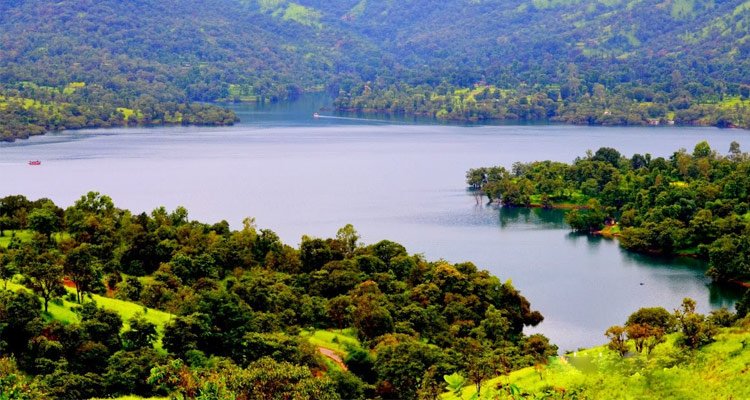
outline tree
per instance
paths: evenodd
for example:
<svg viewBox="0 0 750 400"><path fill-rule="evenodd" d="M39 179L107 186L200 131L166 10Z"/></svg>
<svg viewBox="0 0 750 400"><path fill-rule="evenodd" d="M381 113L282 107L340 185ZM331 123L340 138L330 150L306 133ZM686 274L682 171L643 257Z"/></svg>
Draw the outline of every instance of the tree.
<svg viewBox="0 0 750 400"><path fill-rule="evenodd" d="M592 198L587 203L586 208L580 209L574 209L567 213L565 217L566 222L570 225L573 230L584 232L591 232L603 229L605 220L607 216L598 200Z"/></svg>
<svg viewBox="0 0 750 400"><path fill-rule="evenodd" d="M334 256L328 243L322 239L316 238L310 238L306 236L302 238L302 242L300 246L300 258L304 272L312 272L320 269L327 263L333 260Z"/></svg>
<svg viewBox="0 0 750 400"><path fill-rule="evenodd" d="M62 282L63 274L63 258L57 250L46 248L46 242L48 239L36 237L31 244L18 251L16 255L16 264L20 266L21 271L27 279L28 285L32 290L43 298L44 302L44 311L48 312L48 304L50 300L65 293Z"/></svg>
<svg viewBox="0 0 750 400"><path fill-rule="evenodd" d="M18 271L14 263L14 255L10 252L1 247L0 248L0 278L3 282L3 289L7 289L7 283Z"/></svg>
<svg viewBox="0 0 750 400"><path fill-rule="evenodd" d="M16 292L4 291L0 291L0 352L15 354L20 356L27 350L30 339L38 334L38 328L37 326L41 316L40 303L38 296L26 290L20 290Z"/></svg>
<svg viewBox="0 0 750 400"><path fill-rule="evenodd" d="M12 358L2 357L0 360L0 399L7 400L32 400L44 398L44 394L39 389L23 372L18 369L15 362Z"/></svg>
<svg viewBox="0 0 750 400"><path fill-rule="evenodd" d="M352 315L354 308L350 296L340 295L327 302L327 314L330 319L338 329L342 329L348 326L352 323Z"/></svg>
<svg viewBox="0 0 750 400"><path fill-rule="evenodd" d="M611 165L616 168L620 167L619 166L621 155L616 149L607 147L600 147L596 152L591 159L594 161L599 161L607 163Z"/></svg>
<svg viewBox="0 0 750 400"><path fill-rule="evenodd" d="M357 232L351 224L348 224L338 230L336 236L337 241L342 244L345 256L351 256L358 245L358 241L360 237Z"/></svg>
<svg viewBox="0 0 750 400"><path fill-rule="evenodd" d="M5 231L9 229L12 229L13 224L12 220L9 216L1 215L0 216L0 237L5 236Z"/></svg>
<svg viewBox="0 0 750 400"><path fill-rule="evenodd" d="M51 201L47 201L42 206L35 209L28 214L28 224L29 228L49 237L50 236L61 228L62 220L59 214L58 209Z"/></svg>
<svg viewBox="0 0 750 400"><path fill-rule="evenodd" d="M624 356L628 352L628 348L625 336L626 331L624 327L618 326L613 326L608 328L605 334L610 340L608 344L608 348L612 350L617 352L620 356Z"/></svg>
<svg viewBox="0 0 750 400"><path fill-rule="evenodd" d="M166 361L166 356L160 354L155 349L149 348L141 348L134 351L120 351L112 355L108 360L106 372L101 373L106 386L108 395L135 395L149 397L156 395L154 386L147 382L152 368Z"/></svg>
<svg viewBox="0 0 750 400"><path fill-rule="evenodd" d="M712 151L710 146L707 141L700 141L695 147L694 146L693 157L698 158L703 158L708 157L712 155Z"/></svg>
<svg viewBox="0 0 750 400"><path fill-rule="evenodd" d="M378 391L384 398L391 398L395 395L400 399L410 400L415 399L417 391L420 387L420 380L431 366L439 364L446 361L443 353L438 348L410 339L398 340L395 344L380 344L376 349L378 355L375 361L375 370L378 376Z"/></svg>
<svg viewBox="0 0 750 400"><path fill-rule="evenodd" d="M98 307L92 302L84 304L79 310L81 321L80 326L88 340L104 345L109 355L121 349L122 345L120 334L123 324L121 316L117 312Z"/></svg>
<svg viewBox="0 0 750 400"><path fill-rule="evenodd" d="M142 314L137 313L128 321L129 329L122 333L123 345L126 350L136 350L144 348L151 348L158 337L156 325L146 320Z"/></svg>
<svg viewBox="0 0 750 400"><path fill-rule="evenodd" d="M73 281L76 289L76 297L78 304L82 301L85 293L90 293L99 288L104 288L101 280L102 274L99 263L94 254L91 245L87 243L83 243L76 247L70 250L66 256L63 270L64 274Z"/></svg>
<svg viewBox="0 0 750 400"><path fill-rule="evenodd" d="M166 324L162 340L163 346L166 350L178 357L184 357L187 352L191 350L198 350L200 341L203 341L211 327L209 318L206 314L196 313L186 316L182 316L178 317Z"/></svg>
<svg viewBox="0 0 750 400"><path fill-rule="evenodd" d="M680 309L675 310L674 314L677 321L677 326L682 335L682 343L687 347L691 349L696 349L706 344L711 343L716 332L716 328L707 320L704 315L695 312L696 302L689 298L684 298Z"/></svg>
<svg viewBox="0 0 750 400"><path fill-rule="evenodd" d="M549 358L555 356L557 352L557 346L550 344L547 338L540 334L533 334L523 340L522 345L522 349L525 356L531 359L541 379L543 379L542 372L544 368L549 362Z"/></svg>

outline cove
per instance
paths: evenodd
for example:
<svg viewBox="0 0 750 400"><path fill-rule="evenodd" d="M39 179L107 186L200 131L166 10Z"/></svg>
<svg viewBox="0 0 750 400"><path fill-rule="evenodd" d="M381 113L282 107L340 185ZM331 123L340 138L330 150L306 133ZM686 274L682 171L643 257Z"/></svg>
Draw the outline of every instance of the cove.
<svg viewBox="0 0 750 400"><path fill-rule="evenodd" d="M243 122L230 128L179 127L68 131L0 145L0 195L23 194L31 198L47 197L66 207L90 189L109 195L119 207L141 212L163 205L170 209L182 204L190 211L190 218L212 223L224 219L237 229L245 217L255 217L259 227L274 230L289 244L298 244L302 234L325 237L333 236L339 227L352 222L366 244L386 238L404 244L410 252L422 253L429 259L443 258L452 262L470 261L515 285L545 317L543 324L527 332L543 332L564 351L604 343L604 331L611 325L623 323L629 314L643 306L677 307L685 296L695 298L702 313L723 306L731 307L739 296L738 290L713 285L703 276L705 264L691 259L662 259L637 255L621 250L615 241L571 233L558 210L499 208L479 202L465 189L464 174L468 168L490 165L511 166L513 162L548 159L569 162L586 151L604 146L614 147L627 156L635 152L667 157L681 146L690 149L701 140L707 140L714 149L725 154L731 141L738 141L744 150L750 149L747 131L709 128L660 127L615 128L556 125L496 125L464 126L409 119L365 119L347 115L323 115L315 120L311 114L326 104L325 99L310 97L291 104L233 106ZM30 167L26 162L39 159L43 165Z"/></svg>

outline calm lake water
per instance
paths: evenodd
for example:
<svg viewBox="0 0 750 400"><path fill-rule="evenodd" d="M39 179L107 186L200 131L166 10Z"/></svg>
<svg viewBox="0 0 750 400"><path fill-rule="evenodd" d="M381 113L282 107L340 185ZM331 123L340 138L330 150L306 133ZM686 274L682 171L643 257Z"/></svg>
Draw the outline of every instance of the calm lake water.
<svg viewBox="0 0 750 400"><path fill-rule="evenodd" d="M467 126L432 124L417 120L384 121L329 116L313 119L311 114L325 104L323 99L308 98L294 104L260 107L236 106L242 122L234 127L214 128L188 127L89 130L58 133L0 146L0 195L23 194L31 198L47 197L64 207L92 189L111 196L119 207L141 212L163 205L171 209L181 204L189 209L191 218L212 223L224 219L237 228L244 217L255 217L259 227L275 230L287 243L298 244L303 234L330 238L339 227L352 222L367 244L386 238L404 244L410 251L455 262L471 261L515 285L545 317L544 323L528 332L543 332L564 351L604 343L603 332L611 325L622 324L629 314L643 306L677 307L685 296L695 298L702 313L723 306L732 307L739 294L735 289L715 287L703 276L705 265L692 259L667 260L640 256L622 251L615 241L573 234L565 225L561 211L505 209L480 204L465 190L464 175L468 168L491 165L511 166L512 162L549 159L569 162L589 149L610 145L628 156L635 152L666 156L681 147L691 149L700 140L708 140L713 148L725 153L733 139L749 150L750 138L747 131L704 128L614 128L553 125L497 126ZM27 160L42 160L42 166L28 166Z"/></svg>

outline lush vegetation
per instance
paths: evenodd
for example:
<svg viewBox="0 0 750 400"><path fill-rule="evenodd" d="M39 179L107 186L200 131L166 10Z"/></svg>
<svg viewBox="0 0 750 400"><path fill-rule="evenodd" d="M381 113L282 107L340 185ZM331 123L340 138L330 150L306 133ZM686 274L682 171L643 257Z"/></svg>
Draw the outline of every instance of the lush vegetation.
<svg viewBox="0 0 750 400"><path fill-rule="evenodd" d="M628 159L612 148L602 148L577 159L571 164L547 161L514 164L511 170L501 167L471 169L467 174L467 183L487 196L508 206L567 206L572 209L565 218L574 230L589 232L601 231L606 225L618 225L621 246L629 250L670 255L682 254L705 258L709 263L708 275L718 281L750 279L750 260L747 256L750 245L750 183L747 176L750 169L750 156L740 150L739 144L732 142L727 156L720 155L705 142L700 142L691 152L681 149L667 158L636 154Z"/></svg>
<svg viewBox="0 0 750 400"><path fill-rule="evenodd" d="M0 231L10 238L0 246L0 373L0 399L76 399L117 396L173 396L186 399L387 398L412 399L437 396L443 390L442 375L457 373L485 377L493 373L489 359L511 369L536 364L557 352L543 335L523 335L523 327L537 325L543 318L513 286L468 263L429 262L419 255L410 255L402 245L385 240L365 247L349 224L330 239L303 237L299 249L283 244L271 230L259 229L247 218L241 230L231 230L225 221L213 224L190 221L183 207L170 212L162 208L136 215L115 207L109 197L90 192L65 210L46 199L31 201L20 195L0 198Z"/></svg>
<svg viewBox="0 0 750 400"><path fill-rule="evenodd" d="M392 72L345 88L339 95L336 106L344 110L417 114L457 120L557 120L571 123L613 125L670 123L749 127L749 122L747 66L748 13L745 2L678 1L666 3L657 0L635 1L565 1L450 1L433 8L427 1L401 2L374 5L368 2L363 14L353 23L379 38L394 56Z"/></svg>
<svg viewBox="0 0 750 400"><path fill-rule="evenodd" d="M725 310L718 310L707 316L695 313L690 300L686 299L682 308L671 313L661 307L640 309L631 316L624 327L615 326L606 331L611 339L608 345L573 352L551 359L547 365L520 369L489 380L479 385L465 386L467 378L458 374L444 377L450 392L443 395L442 399L517 399L522 398L577 399L625 398L656 399L674 398L685 399L709 399L748 398L750 389L746 384L750 363L750 318L737 316Z"/></svg>
<svg viewBox="0 0 750 400"><path fill-rule="evenodd" d="M750 24L747 5L741 1L645 1L449 0L436 6L427 0L409 2L248 0L115 1L29 0L0 3L0 59L0 139L10 140L54 129L149 124L231 124L236 118L231 112L203 103L217 101L269 101L292 99L304 91L328 91L337 98L337 109L417 114L453 119L554 119L572 123L617 124L674 123L749 127L748 102L750 83L747 79Z"/></svg>

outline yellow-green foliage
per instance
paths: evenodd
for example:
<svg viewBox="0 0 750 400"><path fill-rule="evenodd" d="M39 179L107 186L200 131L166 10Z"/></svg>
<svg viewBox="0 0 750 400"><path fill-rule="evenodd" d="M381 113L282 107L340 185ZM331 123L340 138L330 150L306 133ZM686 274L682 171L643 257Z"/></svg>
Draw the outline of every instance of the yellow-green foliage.
<svg viewBox="0 0 750 400"><path fill-rule="evenodd" d="M14 235L20 239L23 242L29 241L31 238L33 233L29 230L17 230L15 231L11 230L7 230L1 233L5 235L0 236L0 247L7 247L11 240Z"/></svg>
<svg viewBox="0 0 750 400"><path fill-rule="evenodd" d="M682 181L677 181L673 182L669 182L671 183L669 185L673 187L684 188L689 186L690 185L686 182Z"/></svg>
<svg viewBox="0 0 750 400"><path fill-rule="evenodd" d="M293 21L308 26L314 26L318 28L322 28L322 24L320 23L321 13L317 10L294 3L290 3L284 12L282 19L286 21Z"/></svg>
<svg viewBox="0 0 750 400"><path fill-rule="evenodd" d="M313 330L315 331L305 330L300 333L300 335L313 345L326 348L331 349L344 355L348 353L348 348L361 348L361 345L354 332L352 329L345 329L343 330Z"/></svg>
<svg viewBox="0 0 750 400"><path fill-rule="evenodd" d="M551 391L569 394L570 398L671 399L750 399L750 340L750 319L742 327L724 328L716 337L716 342L695 351L686 350L675 344L679 334L668 335L666 342L657 346L651 355L639 354L623 358L603 346L576 352L552 359L548 365L539 370L531 367L512 372L509 376L503 376L487 381L483 386L488 392L500 385L514 384L524 392L538 395ZM469 398L475 391L474 386L466 386L461 394L463 399ZM448 393L442 395L443 400L458 399L455 395Z"/></svg>
<svg viewBox="0 0 750 400"><path fill-rule="evenodd" d="M741 4L735 8L732 15L735 16L744 12L748 10L750 10L750 1L748 1Z"/></svg>
<svg viewBox="0 0 750 400"><path fill-rule="evenodd" d="M63 93L66 94L70 94L74 93L77 89L83 88L86 86L85 82L71 82L63 89Z"/></svg>
<svg viewBox="0 0 750 400"><path fill-rule="evenodd" d="M692 17L694 14L694 8L695 4L694 0L673 0L672 4L671 15L674 19L684 19Z"/></svg>
<svg viewBox="0 0 750 400"><path fill-rule="evenodd" d="M279 8L285 3L285 0L258 0L258 3L261 10L265 12L277 10Z"/></svg>
<svg viewBox="0 0 750 400"><path fill-rule="evenodd" d="M72 309L75 305L75 303L64 301L55 301L48 304L48 313L45 315L46 319L59 321L66 324L78 322L78 316ZM20 289L28 290L26 287L16 283L8 282L6 287L10 290L16 291Z"/></svg>
<svg viewBox="0 0 750 400"><path fill-rule="evenodd" d="M728 97L723 100L717 104L720 109L725 110L729 110L740 107L750 107L750 100L744 100L739 97Z"/></svg>
<svg viewBox="0 0 750 400"><path fill-rule="evenodd" d="M258 100L258 96L256 95L253 86L249 85L229 84L229 96L230 100L238 100L244 102L254 102ZM297 49L287 49L290 51L294 51Z"/></svg>
<svg viewBox="0 0 750 400"><path fill-rule="evenodd" d="M138 119L142 117L142 115L139 111L128 108L118 107L116 110L123 115L123 120L128 121L131 117L135 117L137 119Z"/></svg>
<svg viewBox="0 0 750 400"><path fill-rule="evenodd" d="M566 6L580 3L580 0L532 0L533 6L538 9L548 9L562 7Z"/></svg>
<svg viewBox="0 0 750 400"><path fill-rule="evenodd" d="M160 339L164 332L164 325L174 317L172 314L140 305L135 303L130 302L97 295L93 295L93 300L101 307L117 312L122 318L125 323L124 328L127 328L127 321L137 313L141 313L146 320L156 325L157 330Z"/></svg>
<svg viewBox="0 0 750 400"><path fill-rule="evenodd" d="M92 298L95 303L100 307L117 312L121 317L124 323L123 329L128 329L128 323L126 322L139 312L148 321L156 325L159 338L156 344L156 348L161 348L161 337L163 336L165 324L173 318L173 315L159 310L148 308L134 303L102 296L93 294ZM79 321L78 316L73 310L79 304L65 300L57 300L49 303L48 318L66 323L73 323ZM8 288L12 290L27 289L23 286L15 283L8 283ZM68 293L74 293L73 289L67 287Z"/></svg>
<svg viewBox="0 0 750 400"><path fill-rule="evenodd" d="M367 5L367 0L360 0L355 6L351 8L348 14L350 16L355 18L359 17L363 15Z"/></svg>

